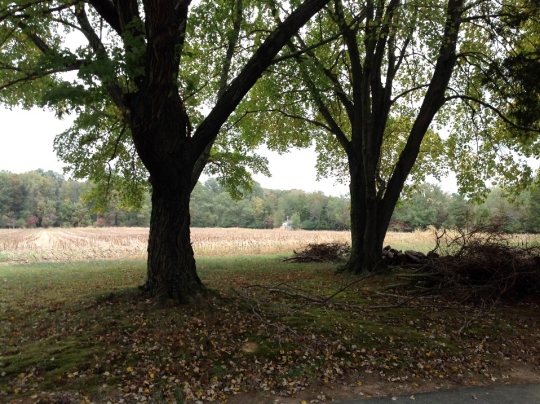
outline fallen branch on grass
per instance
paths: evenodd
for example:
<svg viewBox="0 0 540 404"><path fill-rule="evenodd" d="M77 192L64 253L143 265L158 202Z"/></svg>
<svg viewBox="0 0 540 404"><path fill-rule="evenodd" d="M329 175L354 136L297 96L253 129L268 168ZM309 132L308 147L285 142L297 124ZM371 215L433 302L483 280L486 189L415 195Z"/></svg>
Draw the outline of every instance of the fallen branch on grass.
<svg viewBox="0 0 540 404"><path fill-rule="evenodd" d="M262 287L272 293L278 293L285 294L292 297L299 297L303 299L323 305L328 306L346 307L347 308L361 310L372 310L385 309L402 308L407 303L418 298L418 296L410 297L405 300L405 301L395 305L391 305L381 306L382 305L367 306L345 303L347 302L338 302L332 301L328 299L321 299L316 297L298 293L293 292L282 289L271 288L267 287Z"/></svg>
<svg viewBox="0 0 540 404"><path fill-rule="evenodd" d="M273 286L257 285L249 285L248 288L260 288L272 293L277 293L286 295L294 298L298 298L327 307L341 307L358 310L367 311L386 309L393 309L409 307L404 305L410 302L421 298L421 296L405 296L403 301L393 305L375 305L371 306L352 304L345 302L338 302L330 300L347 288L343 288L339 291L334 293L329 297L323 297L315 295L311 295ZM235 290L233 291L245 299L245 297L241 295L239 291ZM358 282L360 280L356 280L353 284ZM363 281L368 276L362 278ZM414 306L417 307L425 307L423 306ZM424 306L428 308L432 306Z"/></svg>
<svg viewBox="0 0 540 404"><path fill-rule="evenodd" d="M276 324L269 321L265 318L246 296L241 293L235 287L230 289L241 298L251 309L253 313L259 320L263 325L276 329L278 337L282 331L287 331L296 334L296 331L290 327L280 324Z"/></svg>

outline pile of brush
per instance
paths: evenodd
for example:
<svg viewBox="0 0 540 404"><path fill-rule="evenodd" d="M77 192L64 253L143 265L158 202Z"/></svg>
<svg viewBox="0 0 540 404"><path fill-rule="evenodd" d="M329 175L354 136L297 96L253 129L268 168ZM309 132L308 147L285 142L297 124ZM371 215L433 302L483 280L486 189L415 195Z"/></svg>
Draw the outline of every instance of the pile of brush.
<svg viewBox="0 0 540 404"><path fill-rule="evenodd" d="M410 294L443 294L452 299L462 302L479 302L501 300L519 300L527 296L540 294L540 246L527 247L510 245L503 234L479 230L451 237L444 232L437 236L437 249L441 252L429 260L427 255L425 261L418 262L415 271L402 274L398 277L405 282L393 286Z"/></svg>
<svg viewBox="0 0 540 404"><path fill-rule="evenodd" d="M438 258L440 256L434 252L430 252L427 254L417 251L411 250L407 250L403 252L395 249L388 245L383 249L382 254L382 259L384 264L394 266L415 265L424 264L429 262L434 259Z"/></svg>
<svg viewBox="0 0 540 404"><path fill-rule="evenodd" d="M345 259L350 253L350 246L346 243L320 243L316 244L310 244L303 250L298 252L293 250L294 255L284 259L285 261L298 262L336 262Z"/></svg>

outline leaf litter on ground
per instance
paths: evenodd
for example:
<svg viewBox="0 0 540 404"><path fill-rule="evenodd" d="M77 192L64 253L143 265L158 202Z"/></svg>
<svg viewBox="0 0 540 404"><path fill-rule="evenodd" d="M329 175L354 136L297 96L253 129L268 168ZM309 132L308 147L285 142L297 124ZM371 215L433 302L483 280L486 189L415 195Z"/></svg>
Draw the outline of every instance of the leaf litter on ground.
<svg viewBox="0 0 540 404"><path fill-rule="evenodd" d="M495 383L516 380L515 369L526 369L530 377L538 377L540 364L538 350L540 340L538 300L523 301L516 305L500 304L488 307L458 306L438 296L423 297L400 306L400 297L377 292L400 274L389 273L368 277L359 282L356 276L336 274L337 266L331 263L291 265L276 257L239 257L224 259L198 259L201 277L209 288L209 293L195 297L189 305L179 306L170 301L154 301L140 295L137 288L144 277L144 262L120 262L69 268L65 266L15 266L1 273L6 280L1 302L0 401L37 403L236 402L286 400L321 402L339 398L345 392L358 398L401 390L414 392L444 386ZM323 301L310 301L297 295L321 297ZM275 290L292 290L298 295L280 293ZM341 293L328 300L323 299L341 289ZM378 310L378 305L392 308Z"/></svg>

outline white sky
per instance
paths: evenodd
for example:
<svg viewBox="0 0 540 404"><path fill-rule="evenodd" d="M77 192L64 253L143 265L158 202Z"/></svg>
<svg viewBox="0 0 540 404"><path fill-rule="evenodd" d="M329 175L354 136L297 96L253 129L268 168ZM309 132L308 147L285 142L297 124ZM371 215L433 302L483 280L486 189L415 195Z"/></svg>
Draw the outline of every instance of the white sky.
<svg viewBox="0 0 540 404"><path fill-rule="evenodd" d="M55 135L70 127L71 121L61 121L55 118L54 114L37 109L29 111L18 109L11 111L0 105L0 170L5 170L14 173L23 173L40 168L62 173L62 165L57 159L53 149L53 143Z"/></svg>
<svg viewBox="0 0 540 404"><path fill-rule="evenodd" d="M5 170L14 173L22 173L41 168L46 171L51 170L61 174L63 165L57 158L53 150L53 144L55 135L67 129L71 124L73 118L58 120L53 113L35 108L30 111L20 109L8 110L0 105L0 171ZM253 177L263 188L284 190L299 189L309 192L322 191L325 195L344 196L349 192L347 185L338 184L332 179L323 179L317 182L315 173L316 153L311 149L294 149L289 153L281 155L263 148L256 153L269 158L269 167L272 177L268 177L258 174ZM457 190L455 177L452 175L439 184L444 191L451 193ZM205 181L207 177L203 176L200 181Z"/></svg>
<svg viewBox="0 0 540 404"><path fill-rule="evenodd" d="M0 106L0 170L5 170L14 173L22 173L41 168L46 171L51 170L62 174L63 164L57 160L53 147L55 135L67 129L71 125L72 119L58 120L53 113L34 108L30 111L15 109L11 111ZM288 190L293 189L301 189L307 192L321 191L327 195L344 196L348 193L348 186L336 183L331 179L327 179L317 182L314 168L317 156L313 150L295 150L283 156L265 149L257 152L269 159L269 167L272 174L270 178L260 175L255 175L255 180L260 183L263 188Z"/></svg>

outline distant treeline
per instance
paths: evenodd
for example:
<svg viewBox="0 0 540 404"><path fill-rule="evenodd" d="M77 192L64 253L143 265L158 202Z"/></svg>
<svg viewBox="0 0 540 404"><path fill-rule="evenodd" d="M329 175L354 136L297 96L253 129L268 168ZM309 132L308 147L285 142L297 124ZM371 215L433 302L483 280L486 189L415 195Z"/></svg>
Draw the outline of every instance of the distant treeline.
<svg viewBox="0 0 540 404"><path fill-rule="evenodd" d="M89 182L66 180L60 174L50 171L37 170L21 174L15 174L4 171L0 171L0 227L8 228L39 227L83 227L92 225L143 226L148 226L150 215L149 201L145 201L141 210L130 210L118 208L114 200L110 204L109 209L101 214L92 213L93 202L85 202L83 196L92 187Z"/></svg>
<svg viewBox="0 0 540 404"><path fill-rule="evenodd" d="M471 203L458 194L448 194L442 191L438 186L430 184L423 184L407 198L400 201L392 217L389 231L409 231L419 228L425 228L431 225L438 229L442 228L457 229L469 229L492 226L506 233L540 233L540 190L536 188L523 192L519 196L508 199L500 188L493 188L483 203L479 204Z"/></svg>
<svg viewBox="0 0 540 404"><path fill-rule="evenodd" d="M191 201L191 222L193 227L218 227L277 228L285 224L291 229L300 228L310 230L346 230L350 228L350 202L348 198L327 196L320 192L309 193L299 190L271 190L262 188L256 183L251 194L246 195L242 200L233 200L216 179L210 178L204 183L199 183L193 191ZM84 195L92 187L89 182L66 180L62 175L49 171L37 170L21 174L0 171L0 227L7 228L42 227L127 226L148 226L150 218L150 196L146 197L140 209L128 209L120 207L117 198L113 197L106 212L93 213L93 202L85 200ZM522 193L513 203L504 197L501 189L494 189L483 204L478 205L470 203L457 194L450 195L444 192L436 185L424 184L400 203L394 213L390 227L390 231L409 231L430 226L438 228L467 228L488 224L499 225L502 230L510 233L529 232L540 232L540 191L536 189Z"/></svg>

